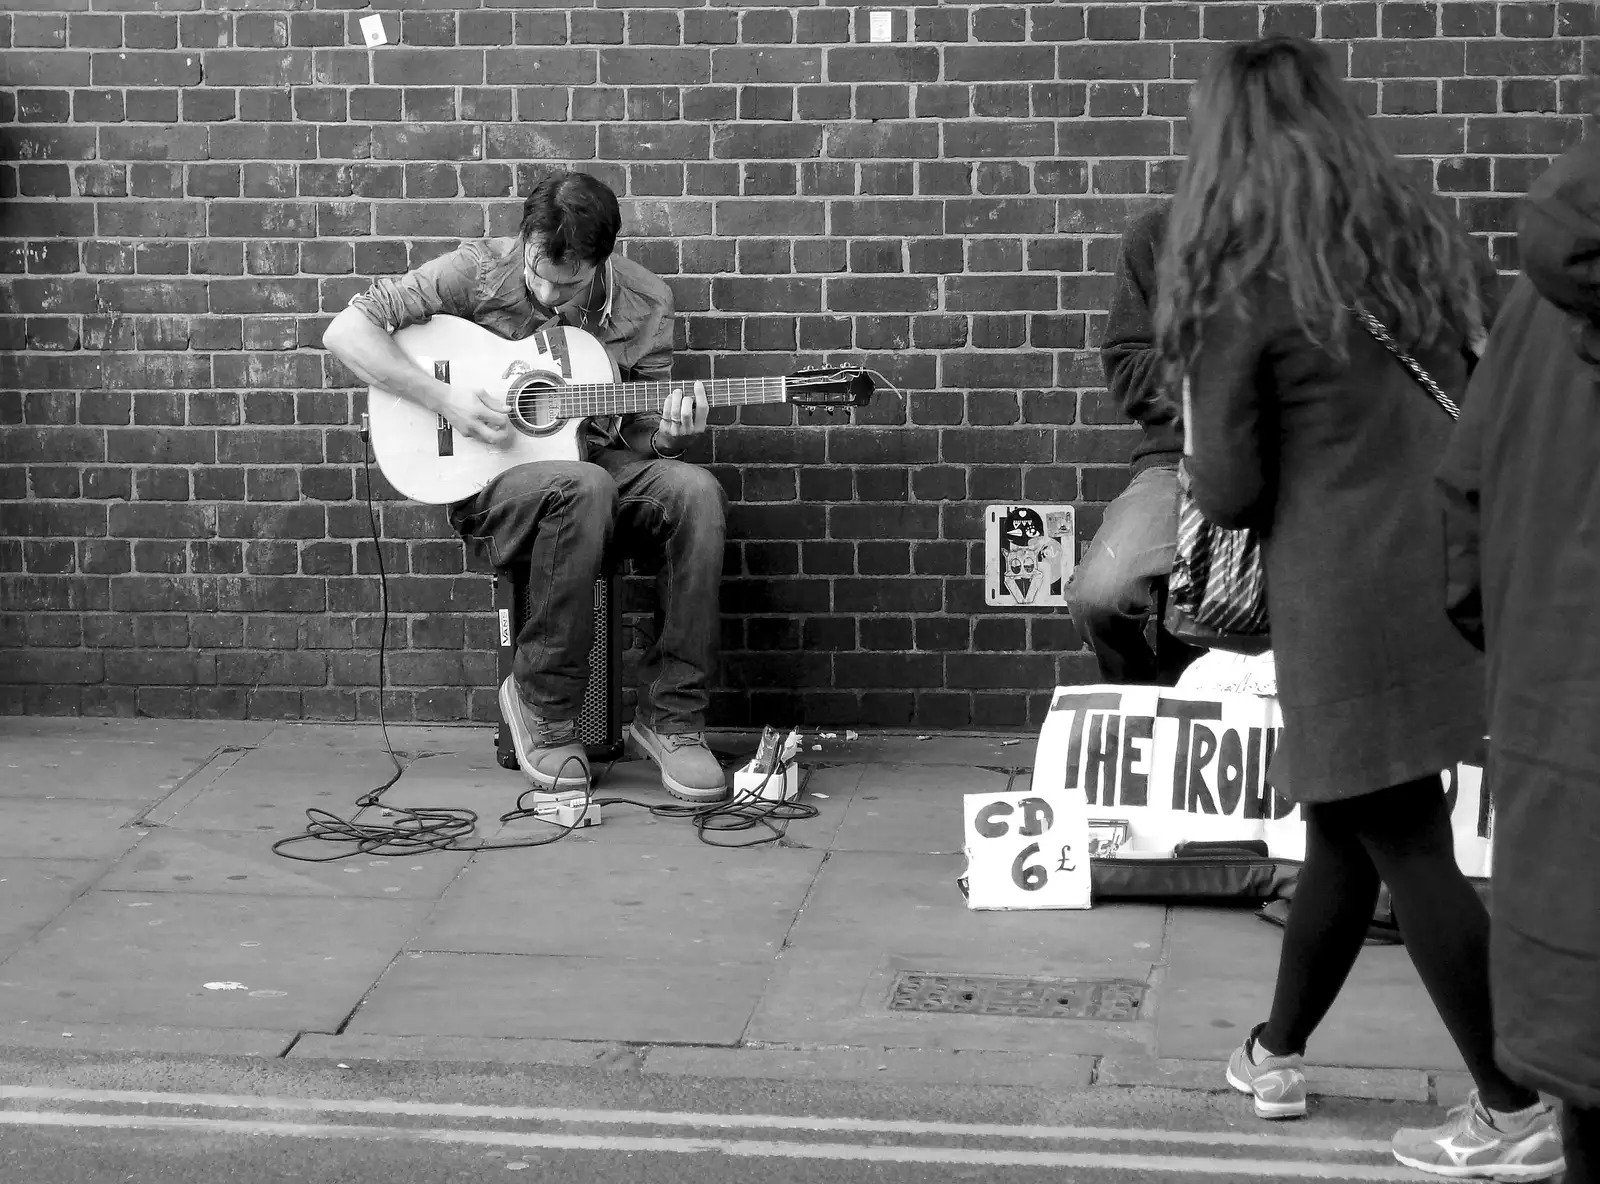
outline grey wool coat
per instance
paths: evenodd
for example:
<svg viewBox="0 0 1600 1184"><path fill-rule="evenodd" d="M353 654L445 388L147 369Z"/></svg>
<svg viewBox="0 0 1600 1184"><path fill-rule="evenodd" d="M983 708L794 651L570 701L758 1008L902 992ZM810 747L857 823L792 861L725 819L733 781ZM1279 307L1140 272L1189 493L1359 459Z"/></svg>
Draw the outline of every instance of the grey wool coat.
<svg viewBox="0 0 1600 1184"><path fill-rule="evenodd" d="M1263 282L1237 311L1205 325L1186 415L1192 492L1206 518L1224 527L1254 527L1262 533L1271 632L1284 734L1268 777L1290 800L1315 803L1352 797L1431 775L1482 752L1482 669L1479 655L1456 631L1444 610L1444 538L1433 479L1454 422L1402 365L1353 320L1347 333L1348 365L1307 339L1295 322L1284 288ZM1422 366L1458 401L1467 381L1469 354L1464 340L1449 340L1415 354Z"/></svg>
<svg viewBox="0 0 1600 1184"><path fill-rule="evenodd" d="M1495 797L1491 977L1499 1062L1514 1078L1582 1106L1600 1107L1600 133L1564 156L1530 191L1519 213L1519 247L1524 270L1496 323L1439 479L1448 498L1450 607L1465 632L1485 643L1488 655L1489 779Z"/></svg>

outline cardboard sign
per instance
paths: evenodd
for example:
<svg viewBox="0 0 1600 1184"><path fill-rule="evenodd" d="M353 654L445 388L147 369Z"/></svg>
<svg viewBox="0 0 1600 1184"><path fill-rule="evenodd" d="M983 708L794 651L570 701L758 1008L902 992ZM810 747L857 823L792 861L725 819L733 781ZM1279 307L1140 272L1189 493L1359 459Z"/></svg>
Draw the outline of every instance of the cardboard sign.
<svg viewBox="0 0 1600 1184"><path fill-rule="evenodd" d="M1086 827L1095 856L1169 857L1178 844L1193 841L1264 840L1272 858L1303 860L1306 828L1299 808L1271 786L1266 773L1282 734L1282 716L1273 697L1223 692L1188 692L1161 688L1102 685L1057 688L1050 712L1040 734L1032 785L1039 794L1080 793L1087 810ZM1488 877L1493 819L1478 767L1461 765L1442 773L1451 809L1458 864L1468 876Z"/></svg>
<svg viewBox="0 0 1600 1184"><path fill-rule="evenodd" d="M979 910L1089 909L1091 888L1086 819L1082 801L1074 794L1029 792L965 795L968 908Z"/></svg>
<svg viewBox="0 0 1600 1184"><path fill-rule="evenodd" d="M992 606L1025 607L1057 607L1065 604L1066 584L1075 567L1076 552L1074 508L1069 505L989 505L985 517L986 603Z"/></svg>

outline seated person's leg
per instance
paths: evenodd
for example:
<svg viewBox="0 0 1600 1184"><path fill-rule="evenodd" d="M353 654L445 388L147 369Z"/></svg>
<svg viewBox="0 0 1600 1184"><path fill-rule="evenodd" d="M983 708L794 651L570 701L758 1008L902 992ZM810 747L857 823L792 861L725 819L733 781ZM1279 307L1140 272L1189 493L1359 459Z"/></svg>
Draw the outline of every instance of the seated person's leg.
<svg viewBox="0 0 1600 1184"><path fill-rule="evenodd" d="M1157 592L1171 572L1176 541L1178 491L1175 467L1154 466L1142 470L1110 505L1089 550L1075 570L1067 591L1069 609L1078 631L1095 651L1101 679L1109 683L1171 683L1195 651L1167 637L1163 642L1164 660L1160 663L1145 634L1147 621L1155 606ZM1181 651L1176 662L1165 661L1165 650L1170 644Z"/></svg>
<svg viewBox="0 0 1600 1184"><path fill-rule="evenodd" d="M726 510L726 496L717 480L697 465L668 459L644 459L621 450L603 450L595 459L613 473L619 490L616 545L619 554L659 560L657 634L644 659L639 703L629 738L658 764L666 790L690 801L714 801L726 796L726 778L702 736L711 683L715 673L720 625L719 595L722 572Z"/></svg>
<svg viewBox="0 0 1600 1184"><path fill-rule="evenodd" d="M501 688L500 701L524 773L537 788L549 791L587 790L588 767L576 725L585 694L593 635L593 592L614 527L617 492L611 477L600 467L585 462L541 461L507 470L476 495L450 507L450 522L465 536L483 542L495 567L527 576L528 615L518 634L512 675Z"/></svg>

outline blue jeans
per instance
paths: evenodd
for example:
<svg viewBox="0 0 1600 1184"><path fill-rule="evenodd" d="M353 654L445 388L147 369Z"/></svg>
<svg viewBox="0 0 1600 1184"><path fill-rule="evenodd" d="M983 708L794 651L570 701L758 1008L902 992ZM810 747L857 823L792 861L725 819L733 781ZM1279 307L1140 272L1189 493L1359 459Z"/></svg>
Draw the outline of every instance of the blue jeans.
<svg viewBox="0 0 1600 1184"><path fill-rule="evenodd" d="M1156 624L1160 655L1147 635L1149 620L1172 569L1176 543L1178 495L1177 466L1155 465L1142 470L1110 505L1088 551L1073 573L1066 594L1070 613L1078 631L1095 652L1101 678L1105 683L1173 685L1184 668L1201 652L1174 639Z"/></svg>
<svg viewBox="0 0 1600 1184"><path fill-rule="evenodd" d="M502 473L479 493L450 507L450 523L464 536L482 541L497 569L527 571L529 613L518 635L512 675L525 703L541 717L554 721L577 719L584 699L593 637L593 584L622 557L659 561L655 640L645 655L638 715L644 724L664 733L702 730L717 658L726 501L721 485L702 468L680 461L644 457L622 447L597 449L591 462L544 461L522 465Z"/></svg>

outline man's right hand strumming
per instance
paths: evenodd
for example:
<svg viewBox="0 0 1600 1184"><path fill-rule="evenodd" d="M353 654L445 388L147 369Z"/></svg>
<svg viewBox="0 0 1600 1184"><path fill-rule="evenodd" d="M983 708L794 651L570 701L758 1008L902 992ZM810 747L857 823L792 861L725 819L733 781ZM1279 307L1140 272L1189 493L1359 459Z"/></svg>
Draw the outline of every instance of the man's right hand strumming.
<svg viewBox="0 0 1600 1184"><path fill-rule="evenodd" d="M461 435L492 446L500 446L509 442L513 431L502 400L498 400L483 388L448 386L446 398L435 408L451 425Z"/></svg>
<svg viewBox="0 0 1600 1184"><path fill-rule="evenodd" d="M511 429L503 397L496 398L481 388L456 387L438 381L422 369L396 345L390 333L352 306L340 311L324 334L324 346L354 371L359 378L444 417L460 435L494 446L506 444L511 438Z"/></svg>

